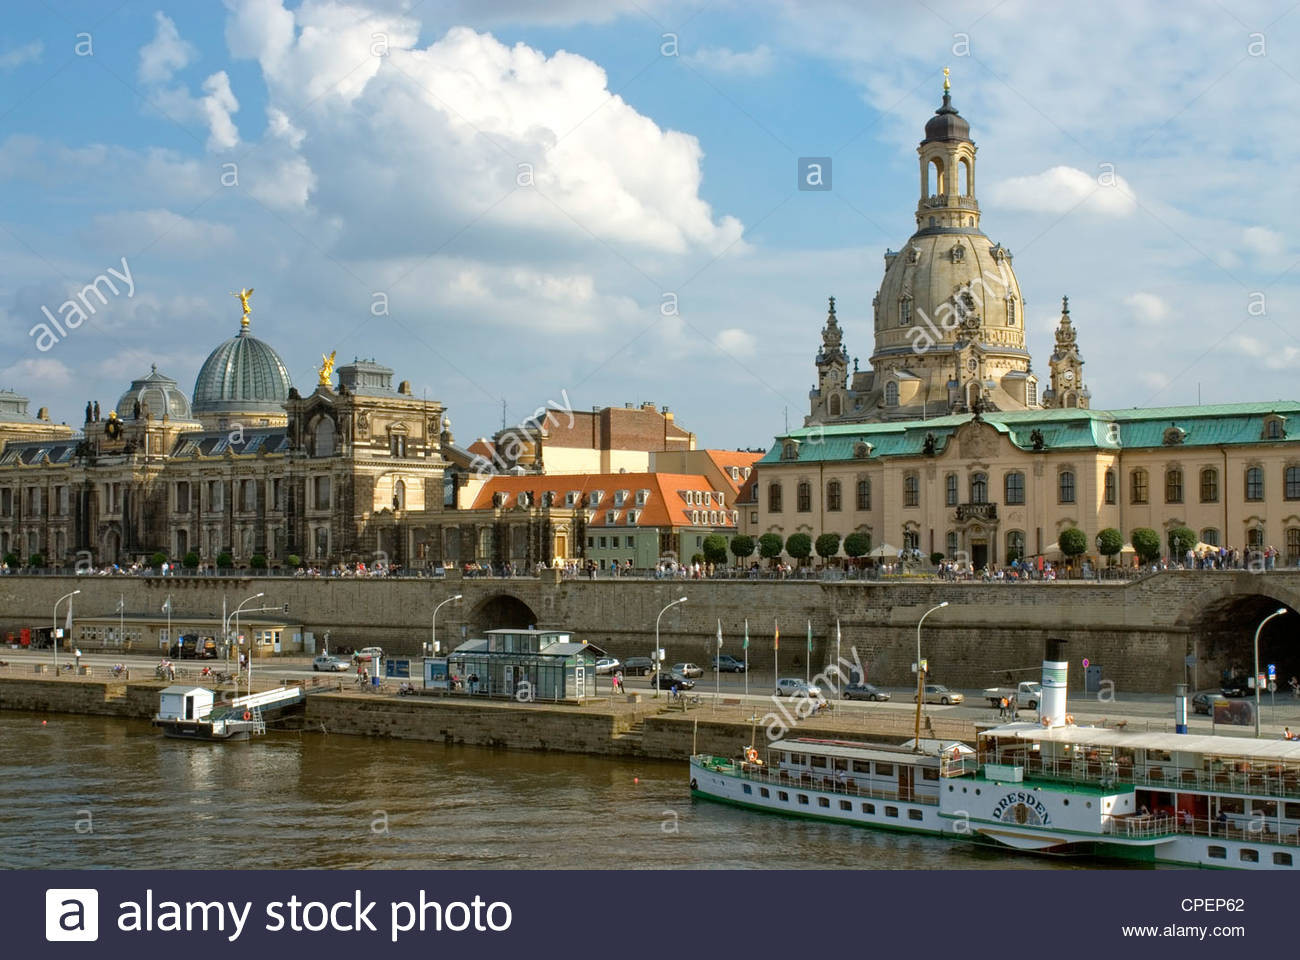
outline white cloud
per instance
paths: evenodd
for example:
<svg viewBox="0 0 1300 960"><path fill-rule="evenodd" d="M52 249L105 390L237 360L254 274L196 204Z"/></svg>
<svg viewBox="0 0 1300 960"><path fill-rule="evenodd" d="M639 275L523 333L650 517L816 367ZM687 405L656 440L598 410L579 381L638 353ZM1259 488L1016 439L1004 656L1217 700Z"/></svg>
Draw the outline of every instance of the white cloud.
<svg viewBox="0 0 1300 960"><path fill-rule="evenodd" d="M1010 178L992 186L988 195L993 204L1005 209L1054 214L1064 214L1077 210L1109 217L1128 216L1136 207L1136 198L1126 180L1114 174L1112 183L1103 184L1100 180L1079 169L1066 166L1055 166L1039 174Z"/></svg>
<svg viewBox="0 0 1300 960"><path fill-rule="evenodd" d="M766 44L760 44L752 50L737 52L725 47L702 48L683 59L691 64L702 69L733 75L756 76L766 74L772 69L774 62L772 51Z"/></svg>
<svg viewBox="0 0 1300 960"><path fill-rule="evenodd" d="M140 49L138 75L141 82L148 85L162 85L170 82L174 74L192 62L197 52L193 46L181 38L174 22L160 11L155 13L155 34L152 40Z"/></svg>
<svg viewBox="0 0 1300 960"><path fill-rule="evenodd" d="M1237 336L1230 341L1237 352L1261 364L1268 370L1292 370L1300 357L1300 348L1274 343L1266 343L1256 338L1248 336Z"/></svg>
<svg viewBox="0 0 1300 960"><path fill-rule="evenodd" d="M38 62L42 57L44 50L43 41L37 40L24 45L0 53L0 72L10 72L29 62Z"/></svg>
<svg viewBox="0 0 1300 960"><path fill-rule="evenodd" d="M201 109L207 120L210 133L207 147L211 151L233 149L239 142L239 133L233 122L231 115L239 110L239 105L229 85L229 78L223 70L208 77L203 84L203 89L207 95L200 100Z"/></svg>
<svg viewBox="0 0 1300 960"><path fill-rule="evenodd" d="M236 230L224 224L185 217L165 208L96 215L88 230L87 238L98 247L119 254L129 254L147 248L155 255L181 259L188 258L203 258L234 245Z"/></svg>
<svg viewBox="0 0 1300 960"><path fill-rule="evenodd" d="M60 360L50 357L25 358L0 371L0 383L21 385L21 392L33 393L38 391L43 396L67 390L74 384L73 371Z"/></svg>
<svg viewBox="0 0 1300 960"><path fill-rule="evenodd" d="M1245 246L1257 253L1266 256L1274 256L1283 253L1285 249L1285 239L1282 234L1266 227L1258 226L1253 226L1243 230L1242 239Z"/></svg>
<svg viewBox="0 0 1300 960"><path fill-rule="evenodd" d="M729 328L720 331L715 339L716 345L725 352L735 357L749 357L754 355L756 351L756 342L751 332L738 328Z"/></svg>
<svg viewBox="0 0 1300 960"><path fill-rule="evenodd" d="M1137 292L1125 298L1124 302L1129 308L1133 317L1137 322L1149 324L1161 324L1169 315L1170 309L1167 303L1156 295L1144 292Z"/></svg>

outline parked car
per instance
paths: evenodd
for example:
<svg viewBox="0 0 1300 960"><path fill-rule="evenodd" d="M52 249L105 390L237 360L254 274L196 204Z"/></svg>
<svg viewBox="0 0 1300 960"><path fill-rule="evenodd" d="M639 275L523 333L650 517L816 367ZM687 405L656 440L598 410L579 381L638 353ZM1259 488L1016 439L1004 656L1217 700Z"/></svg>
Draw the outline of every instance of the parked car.
<svg viewBox="0 0 1300 960"><path fill-rule="evenodd" d="M803 696L813 698L821 698L820 688L802 679L796 678L782 678L777 680L775 692L776 696Z"/></svg>
<svg viewBox="0 0 1300 960"><path fill-rule="evenodd" d="M621 666L621 662L616 658L607 657L598 659L595 664L595 670L597 674L609 674L615 672Z"/></svg>
<svg viewBox="0 0 1300 960"><path fill-rule="evenodd" d="M346 671L351 667L347 660L331 654L320 654L313 659L312 664L313 670L318 672L322 671L327 672L341 672Z"/></svg>
<svg viewBox="0 0 1300 960"><path fill-rule="evenodd" d="M623 664L623 668L626 675L633 676L645 676L653 672L654 668L653 661L648 657L628 657Z"/></svg>
<svg viewBox="0 0 1300 960"><path fill-rule="evenodd" d="M680 691L694 689L695 681L674 672L663 673L655 671L650 678L650 687L669 691L675 684Z"/></svg>
<svg viewBox="0 0 1300 960"><path fill-rule="evenodd" d="M950 690L942 684L926 684L924 690L925 702L929 704L938 704L945 705L961 703L964 699L963 694ZM915 693L912 698L915 704L916 700Z"/></svg>
<svg viewBox="0 0 1300 960"><path fill-rule="evenodd" d="M1209 693L1198 693L1192 698L1191 705L1194 713L1208 715L1212 713L1214 700L1217 696Z"/></svg>
<svg viewBox="0 0 1300 960"><path fill-rule="evenodd" d="M171 655L173 659L217 659L217 647L215 639L211 637L203 637L191 634L181 636L177 644L173 645Z"/></svg>
<svg viewBox="0 0 1300 960"><path fill-rule="evenodd" d="M700 678L703 674L703 669L697 665L687 662L682 663L677 663L672 666L672 672L679 674L684 677L689 678Z"/></svg>
<svg viewBox="0 0 1300 960"><path fill-rule="evenodd" d="M1221 689L1222 696L1230 698L1239 698L1251 696L1253 691L1249 678L1242 676L1224 678Z"/></svg>
<svg viewBox="0 0 1300 960"><path fill-rule="evenodd" d="M384 659L384 653L383 649L377 646L372 646L363 648L352 655L353 661L377 661Z"/></svg>
<svg viewBox="0 0 1300 960"><path fill-rule="evenodd" d="M842 695L843 699L851 700L886 701L890 699L890 694L877 688L871 684L862 682L860 683L849 683L843 688Z"/></svg>
<svg viewBox="0 0 1300 960"><path fill-rule="evenodd" d="M714 658L713 666L716 671L721 672L735 672L742 673L746 671L746 665L744 661L729 655L720 655Z"/></svg>

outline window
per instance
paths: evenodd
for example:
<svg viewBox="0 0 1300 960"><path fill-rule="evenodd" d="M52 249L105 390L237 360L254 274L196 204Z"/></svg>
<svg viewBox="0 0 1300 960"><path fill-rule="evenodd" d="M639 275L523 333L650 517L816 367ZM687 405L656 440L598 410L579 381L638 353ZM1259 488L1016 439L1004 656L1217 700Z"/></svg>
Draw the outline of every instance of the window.
<svg viewBox="0 0 1300 960"><path fill-rule="evenodd" d="M626 536L626 547L630 549L635 547L635 538L632 536Z"/></svg>
<svg viewBox="0 0 1300 960"><path fill-rule="evenodd" d="M1244 848L1239 851L1239 857L1242 862L1246 862L1255 863L1259 862L1259 854L1257 850L1249 848Z"/></svg>
<svg viewBox="0 0 1300 960"><path fill-rule="evenodd" d="M606 524L609 525L616 523L617 517L616 511L611 510L606 512Z"/></svg>
<svg viewBox="0 0 1300 960"><path fill-rule="evenodd" d="M830 804L829 798L823 796L818 798L818 803L819 807L825 808L829 808Z"/></svg>
<svg viewBox="0 0 1300 960"><path fill-rule="evenodd" d="M770 798L770 792L768 788L764 787L760 787L760 798Z"/></svg>
<svg viewBox="0 0 1300 960"><path fill-rule="evenodd" d="M1183 502L1183 471L1177 467L1166 469L1165 480L1165 503L1175 504Z"/></svg>
<svg viewBox="0 0 1300 960"><path fill-rule="evenodd" d="M861 812L865 814L874 815L875 813L875 806L871 803L861 803Z"/></svg>
<svg viewBox="0 0 1300 960"><path fill-rule="evenodd" d="M1104 480L1104 503L1111 505L1117 503L1117 484L1115 471L1112 468L1105 471Z"/></svg>
<svg viewBox="0 0 1300 960"><path fill-rule="evenodd" d="M188 482L177 482L175 489L175 510L179 513L186 513L190 512L190 486Z"/></svg>
<svg viewBox="0 0 1300 960"><path fill-rule="evenodd" d="M798 804L803 805L809 805L809 796L805 794L797 794Z"/></svg>
<svg viewBox="0 0 1300 960"><path fill-rule="evenodd" d="M1207 849L1207 857L1214 859L1226 859L1226 847L1215 845L1210 845Z"/></svg>
<svg viewBox="0 0 1300 960"><path fill-rule="evenodd" d="M1008 326L1014 326L1016 322L1016 304L1013 297L1008 297L1006 313Z"/></svg>
<svg viewBox="0 0 1300 960"><path fill-rule="evenodd" d="M1263 549L1265 540L1263 527L1252 527L1247 530L1247 547L1251 549Z"/></svg>
<svg viewBox="0 0 1300 960"><path fill-rule="evenodd" d="M1062 471L1058 476L1058 502L1062 504L1071 504L1075 502L1075 474L1071 471Z"/></svg>
<svg viewBox="0 0 1300 960"><path fill-rule="evenodd" d="M319 476L314 478L313 485L313 506L318 509L325 509L331 506L330 476Z"/></svg>
<svg viewBox="0 0 1300 960"><path fill-rule="evenodd" d="M1210 503L1217 502L1219 498L1219 486L1217 469L1207 468L1201 470L1199 479L1200 499L1201 503Z"/></svg>
<svg viewBox="0 0 1300 960"><path fill-rule="evenodd" d="M903 498L905 507L917 507L919 504L919 479L917 474L913 473L907 473L903 479Z"/></svg>
<svg viewBox="0 0 1300 960"><path fill-rule="evenodd" d="M1300 466L1290 466L1285 469L1284 480L1284 493L1285 499L1290 500L1300 499Z"/></svg>
<svg viewBox="0 0 1300 960"><path fill-rule="evenodd" d="M809 482L805 481L799 481L797 485L797 503L796 508L798 512L811 512L811 486Z"/></svg>
<svg viewBox="0 0 1300 960"><path fill-rule="evenodd" d="M1139 468L1131 471L1131 504L1146 504L1148 500L1148 475L1145 469Z"/></svg>
<svg viewBox="0 0 1300 960"><path fill-rule="evenodd" d="M405 434L395 433L390 435L390 452L393 457L402 458L407 455L407 438Z"/></svg>
<svg viewBox="0 0 1300 960"><path fill-rule="evenodd" d="M335 429L333 421L327 417L323 417L318 423L313 434L313 456L319 457L332 456L334 452L335 440Z"/></svg>
<svg viewBox="0 0 1300 960"><path fill-rule="evenodd" d="M945 504L948 506L956 506L958 503L958 479L956 474L950 473L945 476Z"/></svg>
<svg viewBox="0 0 1300 960"><path fill-rule="evenodd" d="M601 491L592 491L589 495L588 503L589 507L594 508L598 506L602 498L603 492Z"/></svg>
<svg viewBox="0 0 1300 960"><path fill-rule="evenodd" d="M1021 472L1010 472L1005 475L1004 486L1004 500L1007 505L1023 505L1025 501L1025 475Z"/></svg>
<svg viewBox="0 0 1300 960"><path fill-rule="evenodd" d="M607 537L601 536L603 537L599 537L599 547L603 549L607 547Z"/></svg>
<svg viewBox="0 0 1300 960"><path fill-rule="evenodd" d="M923 819L923 815L921 810L912 808L909 808L908 813L909 819L915 821L919 821Z"/></svg>
<svg viewBox="0 0 1300 960"><path fill-rule="evenodd" d="M850 801L841 799L839 802L839 809L842 811L852 811L852 802Z"/></svg>
<svg viewBox="0 0 1300 960"><path fill-rule="evenodd" d="M898 808L894 806L886 806L885 811L885 816L888 817L897 818L899 814Z"/></svg>
<svg viewBox="0 0 1300 960"><path fill-rule="evenodd" d="M752 788L750 784L743 784L742 787L744 794L752 794Z"/></svg>
<svg viewBox="0 0 1300 960"><path fill-rule="evenodd" d="M1245 500L1250 501L1259 501L1264 499L1264 481L1262 467L1251 467L1246 470L1245 477Z"/></svg>
<svg viewBox="0 0 1300 960"><path fill-rule="evenodd" d="M959 548L959 541L957 531L949 531L946 535L946 557L949 559L955 559Z"/></svg>
<svg viewBox="0 0 1300 960"><path fill-rule="evenodd" d="M779 513L783 511L782 500L782 488L779 482L774 482L769 485L768 492L768 511L772 513Z"/></svg>
<svg viewBox="0 0 1300 960"><path fill-rule="evenodd" d="M1273 852L1273 865L1292 867L1293 861L1292 854L1285 852Z"/></svg>
<svg viewBox="0 0 1300 960"><path fill-rule="evenodd" d="M987 475L983 473L977 473L971 476L970 489L971 503L978 504L982 504L987 503Z"/></svg>
<svg viewBox="0 0 1300 960"><path fill-rule="evenodd" d="M1027 382L1026 393L1026 405L1030 407L1038 406L1038 390L1037 383L1031 380Z"/></svg>
<svg viewBox="0 0 1300 960"><path fill-rule="evenodd" d="M1201 541L1207 545L1216 547L1220 545L1218 529L1213 528L1207 528L1201 531L1200 536Z"/></svg>
<svg viewBox="0 0 1300 960"><path fill-rule="evenodd" d="M1006 561L1009 562L1016 559L1023 559L1025 555L1025 540L1024 533L1020 531L1009 531L1006 537Z"/></svg>
<svg viewBox="0 0 1300 960"><path fill-rule="evenodd" d="M907 326L911 325L912 319L912 302L910 298L904 298L900 301L899 318L899 326Z"/></svg>
<svg viewBox="0 0 1300 960"><path fill-rule="evenodd" d="M1265 435L1266 439L1273 440L1281 439L1285 436L1281 420L1275 419L1267 421Z"/></svg>
<svg viewBox="0 0 1300 960"><path fill-rule="evenodd" d="M789 796L786 791L778 791L778 799L783 802L788 802Z"/></svg>
<svg viewBox="0 0 1300 960"><path fill-rule="evenodd" d="M841 511L841 483L837 480L828 481L826 493L827 502L826 509L829 511Z"/></svg>
<svg viewBox="0 0 1300 960"><path fill-rule="evenodd" d="M857 481L856 496L857 509L861 511L871 510L871 492L870 481L867 479L861 479Z"/></svg>
<svg viewBox="0 0 1300 960"><path fill-rule="evenodd" d="M891 381L886 384L884 393L886 406L895 407L899 405L899 391L897 382Z"/></svg>
<svg viewBox="0 0 1300 960"><path fill-rule="evenodd" d="M1286 531L1286 563L1290 566L1295 566L1300 560L1300 528L1288 528Z"/></svg>

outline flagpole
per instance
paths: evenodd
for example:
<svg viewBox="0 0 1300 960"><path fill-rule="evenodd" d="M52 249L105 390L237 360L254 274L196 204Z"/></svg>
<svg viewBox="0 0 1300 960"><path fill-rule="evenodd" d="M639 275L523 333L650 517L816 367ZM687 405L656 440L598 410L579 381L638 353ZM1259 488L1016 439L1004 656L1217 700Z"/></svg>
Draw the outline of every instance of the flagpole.
<svg viewBox="0 0 1300 960"><path fill-rule="evenodd" d="M748 652L749 646L748 623L746 618L744 624L744 652L745 694L747 698L749 694L749 684L748 679L749 675L748 668Z"/></svg>
<svg viewBox="0 0 1300 960"><path fill-rule="evenodd" d="M779 677L779 624L774 618L774 686Z"/></svg>
<svg viewBox="0 0 1300 960"><path fill-rule="evenodd" d="M836 627L836 666L838 670L841 662L842 662L841 651L841 631L839 618L837 618Z"/></svg>
<svg viewBox="0 0 1300 960"><path fill-rule="evenodd" d="M717 640L717 649L715 653L714 663L715 681L715 690L714 713L716 713L719 697L720 699L720 659L723 642L721 623L719 617L718 621Z"/></svg>
<svg viewBox="0 0 1300 960"><path fill-rule="evenodd" d="M810 684L810 673L812 650L813 646L812 635L811 621L808 619L807 634L806 678L806 683Z"/></svg>

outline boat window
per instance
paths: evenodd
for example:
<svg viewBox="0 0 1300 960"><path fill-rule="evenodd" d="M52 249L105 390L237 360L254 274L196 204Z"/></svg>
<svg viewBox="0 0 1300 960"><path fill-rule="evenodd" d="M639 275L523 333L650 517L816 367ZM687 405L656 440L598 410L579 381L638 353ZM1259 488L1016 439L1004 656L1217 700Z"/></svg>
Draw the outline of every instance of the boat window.
<svg viewBox="0 0 1300 960"><path fill-rule="evenodd" d="M1146 752L1148 762L1170 762L1172 758L1168 751L1156 749L1148 749Z"/></svg>
<svg viewBox="0 0 1300 960"><path fill-rule="evenodd" d="M827 769L828 765L828 758L824 756L814 755L812 758L812 767L816 769Z"/></svg>
<svg viewBox="0 0 1300 960"><path fill-rule="evenodd" d="M1300 819L1300 803L1286 802L1284 808L1284 817L1287 819Z"/></svg>
<svg viewBox="0 0 1300 960"><path fill-rule="evenodd" d="M752 787L748 784L743 784L742 786L744 794L752 794Z"/></svg>
<svg viewBox="0 0 1300 960"><path fill-rule="evenodd" d="M1242 862L1248 862L1255 863L1259 862L1259 855L1257 850L1249 848L1240 849L1239 855Z"/></svg>
<svg viewBox="0 0 1300 960"><path fill-rule="evenodd" d="M809 801L808 795L802 794L798 794L798 803L801 805L808 805Z"/></svg>
<svg viewBox="0 0 1300 960"><path fill-rule="evenodd" d="M897 818L899 813L898 808L894 806L887 806L885 809L885 813L886 817L890 817Z"/></svg>
<svg viewBox="0 0 1300 960"><path fill-rule="evenodd" d="M1276 819L1277 813L1277 801L1273 800L1264 800L1256 798L1251 801L1251 810L1252 816L1262 816L1270 820Z"/></svg>
<svg viewBox="0 0 1300 960"><path fill-rule="evenodd" d="M788 802L789 798L787 791L778 791L778 799L783 802Z"/></svg>
<svg viewBox="0 0 1300 960"><path fill-rule="evenodd" d="M875 814L875 809L874 804L868 803L863 803L861 808L863 813L873 815Z"/></svg>
<svg viewBox="0 0 1300 960"><path fill-rule="evenodd" d="M938 768L932 767L924 767L922 770L922 780L937 781L939 778L939 772Z"/></svg>
<svg viewBox="0 0 1300 960"><path fill-rule="evenodd" d="M1244 799L1237 797L1219 797L1219 810L1228 814L1245 814Z"/></svg>
<svg viewBox="0 0 1300 960"><path fill-rule="evenodd" d="M1212 845L1207 848L1207 854L1209 858L1218 859L1226 859L1226 848L1222 846Z"/></svg>
<svg viewBox="0 0 1300 960"><path fill-rule="evenodd" d="M910 820L918 821L923 819L923 814L921 810L917 809L909 809L908 812Z"/></svg>
<svg viewBox="0 0 1300 960"><path fill-rule="evenodd" d="M770 792L768 788L764 787L760 787L760 796L763 798L770 798Z"/></svg>
<svg viewBox="0 0 1300 960"><path fill-rule="evenodd" d="M845 800L840 800L839 805L840 809L844 811L851 811L852 807L851 801Z"/></svg>
<svg viewBox="0 0 1300 960"><path fill-rule="evenodd" d="M875 765L875 771L878 776L894 776L894 765L890 763L883 763L877 762Z"/></svg>
<svg viewBox="0 0 1300 960"><path fill-rule="evenodd" d="M829 808L830 804L829 798L825 797L819 797L819 807Z"/></svg>
<svg viewBox="0 0 1300 960"><path fill-rule="evenodd" d="M1292 854L1284 852L1273 852L1273 861L1274 865L1288 867L1293 865Z"/></svg>
<svg viewBox="0 0 1300 960"><path fill-rule="evenodd" d="M854 773L869 774L870 772L870 765L868 761L862 761L854 760L852 763L852 769ZM1297 809L1300 809L1300 804L1296 804Z"/></svg>
<svg viewBox="0 0 1300 960"><path fill-rule="evenodd" d="M838 758L834 760L834 768L837 770L841 770L848 771L848 760Z"/></svg>

